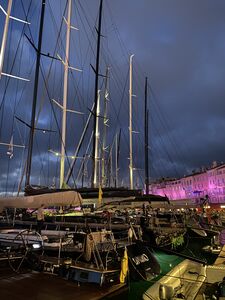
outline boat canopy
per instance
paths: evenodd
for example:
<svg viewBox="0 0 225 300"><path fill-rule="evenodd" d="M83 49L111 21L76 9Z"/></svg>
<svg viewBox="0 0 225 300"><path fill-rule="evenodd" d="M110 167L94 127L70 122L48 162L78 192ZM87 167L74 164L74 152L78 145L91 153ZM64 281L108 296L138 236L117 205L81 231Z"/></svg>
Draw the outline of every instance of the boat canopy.
<svg viewBox="0 0 225 300"><path fill-rule="evenodd" d="M63 191L65 192L50 193L31 196L8 197L0 198L0 211L1 211L5 208L38 208L42 206L40 205L44 205L44 207L57 206L70 206L68 205L77 206L81 206L82 202L82 198L80 194L78 192L72 191Z"/></svg>

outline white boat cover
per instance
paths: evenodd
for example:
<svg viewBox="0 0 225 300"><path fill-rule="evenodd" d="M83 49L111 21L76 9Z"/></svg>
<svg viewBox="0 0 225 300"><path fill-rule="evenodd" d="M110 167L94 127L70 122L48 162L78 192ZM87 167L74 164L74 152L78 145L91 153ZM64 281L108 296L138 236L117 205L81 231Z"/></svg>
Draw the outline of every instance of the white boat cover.
<svg viewBox="0 0 225 300"><path fill-rule="evenodd" d="M80 194L78 192L74 191L67 191L63 192L60 192L43 194L39 195L28 196L10 197L4 197L0 198L0 211L1 211L5 208L39 208L43 204L45 208L52 206L70 206L68 205L77 206L81 206L82 202L82 198Z"/></svg>

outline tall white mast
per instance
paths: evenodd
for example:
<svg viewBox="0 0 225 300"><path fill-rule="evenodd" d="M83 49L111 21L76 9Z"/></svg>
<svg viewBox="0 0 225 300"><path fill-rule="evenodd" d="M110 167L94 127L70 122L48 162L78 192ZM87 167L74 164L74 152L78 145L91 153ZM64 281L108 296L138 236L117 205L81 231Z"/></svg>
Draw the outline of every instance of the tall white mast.
<svg viewBox="0 0 225 300"><path fill-rule="evenodd" d="M101 160L102 162L102 166L101 183L103 187L104 187L106 183L105 164L106 158L106 150L107 148L106 143L107 127L109 126L108 122L109 120L107 116L107 109L109 98L109 90L108 85L109 79L108 81L109 75L109 67L107 67L106 74L105 88L104 99L104 116L103 121L104 127L103 132L102 151L102 156Z"/></svg>
<svg viewBox="0 0 225 300"><path fill-rule="evenodd" d="M129 131L130 149L130 154L129 158L130 162L129 164L130 182L130 189L133 189L133 161L132 144L132 95L133 97L132 90L132 60L134 55L131 55L130 58L130 62L129 79Z"/></svg>
<svg viewBox="0 0 225 300"><path fill-rule="evenodd" d="M66 135L66 125L67 105L68 84L68 79L69 59L70 40L71 20L71 4L72 6L71 0L68 0L68 7L67 20L66 25L67 23L66 43L66 51L64 65L64 79L63 100L63 106L62 127L62 137L61 150L60 171L60 188L62 188L64 180L65 159L65 155Z"/></svg>
<svg viewBox="0 0 225 300"><path fill-rule="evenodd" d="M94 137L95 139L95 156L94 158L95 162L95 166L96 166L94 170L94 187L97 187L97 173L99 169L98 167L99 157L99 139L100 135L99 130L99 125L100 107L100 90L98 90L97 106L96 113L96 128Z"/></svg>
<svg viewBox="0 0 225 300"><path fill-rule="evenodd" d="M83 72L80 69L73 67L69 64L70 40L70 33L71 29L79 30L77 28L71 25L72 0L68 0L67 20L65 17L63 17L67 27L66 38L66 47L65 60L64 60L58 55L59 60L63 63L64 67L64 76L63 101L63 105L62 105L57 101L53 99L52 99L55 104L61 109L63 113L62 118L62 123L61 144L60 165L60 188L62 188L63 187L65 171L65 162L66 134L66 130L67 112L82 114L82 113L71 109L67 109L68 84L68 73L69 69L76 71ZM51 152L58 156L60 154L59 153L52 151ZM75 156L71 156L72 159Z"/></svg>
<svg viewBox="0 0 225 300"><path fill-rule="evenodd" d="M5 20L4 30L3 35L1 48L0 55L0 79L1 77L2 72L4 57L5 49L6 45L8 29L10 16L12 5L12 0L9 0L8 3L7 12Z"/></svg>
<svg viewBox="0 0 225 300"><path fill-rule="evenodd" d="M118 156L118 134L116 134L115 147L115 186L118 187L118 158L117 160Z"/></svg>
<svg viewBox="0 0 225 300"><path fill-rule="evenodd" d="M5 11L1 5L0 4L0 9L5 15L5 21L3 34L1 47L0 54L0 79L2 74L3 75L17 79L24 80L24 81L28 81L30 80L20 77L10 74L4 73L2 72L3 68L4 58L5 51L7 38L8 33L9 21L11 19L27 24L31 24L30 23L22 20L21 19L10 16L11 12L12 4L12 0L10 0L8 1L7 12Z"/></svg>

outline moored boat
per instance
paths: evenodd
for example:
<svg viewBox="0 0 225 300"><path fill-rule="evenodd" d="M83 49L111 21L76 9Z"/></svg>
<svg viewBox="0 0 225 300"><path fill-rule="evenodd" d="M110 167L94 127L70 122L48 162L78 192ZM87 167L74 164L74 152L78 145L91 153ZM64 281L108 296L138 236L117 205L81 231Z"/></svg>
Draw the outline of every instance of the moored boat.
<svg viewBox="0 0 225 300"><path fill-rule="evenodd" d="M202 264L195 262L186 259L169 272L153 285L144 293L143 298L144 300L151 299L157 300L176 299L184 299L193 300L196 296L204 281L206 277L206 267Z"/></svg>

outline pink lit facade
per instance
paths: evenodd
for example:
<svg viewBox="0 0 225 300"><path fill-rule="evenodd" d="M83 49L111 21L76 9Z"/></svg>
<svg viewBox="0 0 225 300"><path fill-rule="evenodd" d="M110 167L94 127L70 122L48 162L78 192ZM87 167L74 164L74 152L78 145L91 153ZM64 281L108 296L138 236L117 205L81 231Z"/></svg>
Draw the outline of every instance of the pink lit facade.
<svg viewBox="0 0 225 300"><path fill-rule="evenodd" d="M165 179L151 184L149 188L150 193L163 196L167 196L171 200L195 200L205 197L207 194L209 197L209 203L225 203L225 163L219 166L215 166L210 169L178 179Z"/></svg>

